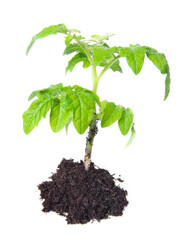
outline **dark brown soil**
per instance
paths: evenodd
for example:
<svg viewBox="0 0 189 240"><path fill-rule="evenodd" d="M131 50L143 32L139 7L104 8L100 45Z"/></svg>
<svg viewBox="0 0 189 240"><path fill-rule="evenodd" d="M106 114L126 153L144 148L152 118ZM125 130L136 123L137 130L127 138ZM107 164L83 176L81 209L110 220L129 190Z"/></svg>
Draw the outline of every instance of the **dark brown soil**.
<svg viewBox="0 0 189 240"><path fill-rule="evenodd" d="M43 200L43 212L54 211L60 215L65 216L68 224L75 224L79 223L83 224L93 220L99 221L103 219L106 219L110 216L122 216L124 208L127 206L128 202L126 198L127 192L119 186L115 184L116 179L106 170L95 167L93 163L91 165L89 170L85 171L82 160L80 163L69 160L63 159L59 165L57 171L49 178L52 180L41 183L38 187L41 193L41 198ZM120 177L117 181L121 182Z"/></svg>

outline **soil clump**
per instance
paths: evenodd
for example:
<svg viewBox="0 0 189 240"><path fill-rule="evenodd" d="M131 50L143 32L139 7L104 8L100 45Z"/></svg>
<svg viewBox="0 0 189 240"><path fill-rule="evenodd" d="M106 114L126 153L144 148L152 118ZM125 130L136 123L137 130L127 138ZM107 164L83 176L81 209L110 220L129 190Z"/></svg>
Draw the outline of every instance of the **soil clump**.
<svg viewBox="0 0 189 240"><path fill-rule="evenodd" d="M43 200L43 212L48 212L53 211L62 216L65 216L68 224L84 224L91 221L106 219L110 216L122 216L124 208L128 205L127 197L127 191L123 189L118 185L116 185L116 181L123 182L120 178L116 179L106 170L98 168L92 162L88 171L85 170L83 161L75 162L71 159L69 160L63 159L59 165L56 172L49 178L50 180L37 185L40 192L41 199Z"/></svg>

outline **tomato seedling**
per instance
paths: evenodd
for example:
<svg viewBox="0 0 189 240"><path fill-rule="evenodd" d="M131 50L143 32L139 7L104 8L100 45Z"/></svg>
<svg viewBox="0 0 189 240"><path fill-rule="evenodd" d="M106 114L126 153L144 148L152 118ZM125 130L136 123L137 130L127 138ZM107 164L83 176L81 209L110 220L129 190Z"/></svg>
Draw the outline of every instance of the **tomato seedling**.
<svg viewBox="0 0 189 240"><path fill-rule="evenodd" d="M166 75L165 80L165 91L164 100L166 100L170 91L170 73L168 63L164 54L159 52L153 48L137 44L126 47L118 46L111 47L106 43L113 34L107 34L103 36L96 35L92 35L90 39L86 39L80 35L80 31L73 29L69 29L63 24L58 24L47 27L33 37L27 49L28 54L36 40L46 37L52 34L60 33L65 35L65 46L64 55L74 54L74 56L70 59L66 68L66 72L73 70L77 63L83 62L83 68L92 68L92 90L87 89L77 85L71 86L65 86L61 83L49 87L44 89L33 91L27 100L31 100L36 97L38 98L33 101L28 109L23 113L23 128L25 133L29 134L39 122L50 110L50 125L53 132L58 132L64 128L68 129L69 124L73 121L73 125L79 134L83 134L89 127L89 131L86 143L84 162L85 170L90 169L92 148L94 138L97 131L96 127L96 123L99 119L102 128L108 127L117 121L120 130L123 135L127 135L131 130L131 136L128 143L129 145L135 136L134 121L133 123L134 116L131 109L105 100L101 101L97 93L98 84L103 75L110 69L114 72L122 72L119 59L123 57L136 76L140 72L143 66L145 55L159 69L161 73ZM101 69L101 73L97 74L97 67Z"/></svg>

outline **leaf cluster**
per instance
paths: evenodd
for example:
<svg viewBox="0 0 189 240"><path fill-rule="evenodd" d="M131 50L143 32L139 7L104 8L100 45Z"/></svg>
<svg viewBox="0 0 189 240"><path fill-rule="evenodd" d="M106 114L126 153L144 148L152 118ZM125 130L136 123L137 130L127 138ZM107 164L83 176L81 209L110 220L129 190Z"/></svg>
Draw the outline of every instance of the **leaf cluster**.
<svg viewBox="0 0 189 240"><path fill-rule="evenodd" d="M63 53L65 55L74 54L74 56L70 59L66 68L66 72L70 71L71 72L78 63L83 62L83 68L87 68L92 65L102 67L106 70L109 69L122 73L122 69L120 65L119 58L125 58L129 66L135 74L139 73L143 67L145 56L159 69L162 74L166 74L165 85L165 90L164 101L168 97L170 90L170 83L171 83L169 67L168 63L164 54L159 52L153 48L139 45L140 44L132 45L130 43L129 47L125 47L117 46L110 47L106 42L114 34L106 34L103 36L96 35L92 35L90 39L86 39L80 35L80 31L75 29L69 29L63 24L59 24L50 26L44 29L33 37L27 49L27 55L36 40L47 36L52 34L63 33L65 36L65 43L66 47Z"/></svg>
<svg viewBox="0 0 189 240"><path fill-rule="evenodd" d="M60 33L65 35L65 47L63 55L71 55L71 57L66 68L66 72L70 71L71 72L78 63L82 63L84 68L92 67L93 87L93 91L81 87L77 85L64 87L61 83L56 85L52 85L48 88L32 92L28 99L29 100L36 98L31 104L29 108L23 113L23 120L24 132L28 134L37 126L40 120L45 117L50 110L50 125L53 132L58 132L65 127L67 132L70 123L72 122L75 128L79 134L83 134L89 126L92 119L97 119L101 121L101 127L103 128L108 127L117 121L121 133L126 136L131 129L131 136L128 144L131 143L135 135L134 123L133 122L134 116L132 110L116 104L112 102L104 101L100 102L98 95L96 93L97 86L100 79L106 71L110 69L115 72L122 72L119 59L121 58L125 58L128 65L136 75L139 74L144 64L145 56L157 67L162 74L166 74L165 83L165 90L164 101L168 97L170 90L170 83L171 83L169 66L164 54L159 52L155 49L147 46L142 46L138 44L132 45L130 44L128 47L116 46L111 47L106 43L113 34L106 34L102 36L98 35L92 35L90 39L86 39L80 35L80 31L75 29L69 29L63 24L58 24L47 27L33 37L27 49L27 54L28 54L36 40L47 37L48 35ZM96 67L101 67L102 71L97 76ZM98 111L95 107L99 107Z"/></svg>
<svg viewBox="0 0 189 240"><path fill-rule="evenodd" d="M59 132L62 128L66 127L67 128L72 119L73 123L78 133L83 134L88 127L92 119L93 115L96 111L96 103L100 105L100 100L96 94L89 90L76 85L72 87L71 86L63 87L62 83L56 85L52 85L48 88L32 92L28 99L30 100L37 96L37 99L33 101L29 108L23 113L23 121L24 131L27 135L32 131L34 127L38 125L39 121L44 117L45 118L50 109L50 123L51 129L55 132Z"/></svg>
<svg viewBox="0 0 189 240"><path fill-rule="evenodd" d="M67 131L69 125L72 121L75 128L79 134L83 134L88 127L94 115L96 119L101 120L101 127L104 128L109 126L118 121L119 128L122 134L125 135L128 133L133 124L133 115L132 110L128 108L126 110L124 107L111 102L104 101L100 102L99 97L93 92L85 88L75 85L73 87L69 86L63 87L62 83L56 85L52 85L48 88L40 90L37 90L31 93L28 99L29 101L37 97L31 104L29 108L23 113L23 119L24 133L29 134L38 124L41 119L46 117L47 114L50 110L50 125L53 132L58 132L65 127ZM97 114L96 106L100 107L99 108L99 112Z"/></svg>

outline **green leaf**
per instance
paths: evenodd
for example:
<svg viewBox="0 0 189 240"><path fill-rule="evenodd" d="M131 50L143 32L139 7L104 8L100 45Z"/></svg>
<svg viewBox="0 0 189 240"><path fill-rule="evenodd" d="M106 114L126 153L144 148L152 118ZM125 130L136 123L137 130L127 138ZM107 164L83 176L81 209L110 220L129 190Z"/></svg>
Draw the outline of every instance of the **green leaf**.
<svg viewBox="0 0 189 240"><path fill-rule="evenodd" d="M122 114L123 108L122 106L118 105L116 105L112 102L108 102L105 107L103 115L101 122L101 127L103 128L107 127L111 125L115 122L120 119Z"/></svg>
<svg viewBox="0 0 189 240"><path fill-rule="evenodd" d="M51 109L50 118L50 125L53 132L59 132L67 123L72 115L72 111L70 109L66 109L65 106L65 96L58 99L59 98L55 98Z"/></svg>
<svg viewBox="0 0 189 240"><path fill-rule="evenodd" d="M96 94L92 91L85 88L83 88L77 85L74 85L73 87L76 91L81 92L83 92L84 90L85 94L89 95L90 98L93 98L96 103L100 106L101 106L101 103L97 94Z"/></svg>
<svg viewBox="0 0 189 240"><path fill-rule="evenodd" d="M69 31L64 24L59 24L57 25L52 25L46 28L45 28L40 32L34 36L33 37L27 49L26 54L28 54L31 48L35 42L37 40L41 38L47 37L48 36L52 34L62 33L64 34L68 34L69 32Z"/></svg>
<svg viewBox="0 0 189 240"><path fill-rule="evenodd" d="M134 128L134 123L131 128L131 135L129 140L125 147L125 148L129 146L133 141L136 135L136 132Z"/></svg>
<svg viewBox="0 0 189 240"><path fill-rule="evenodd" d="M47 112L48 112L52 105L52 99L50 98L41 98L43 99L38 99L32 102L32 103L28 109L23 114L23 128L25 133L28 134L32 131L34 127L38 125L39 121L44 117L45 119Z"/></svg>
<svg viewBox="0 0 189 240"><path fill-rule="evenodd" d="M71 107L73 110L73 123L75 128L79 134L83 134L85 132L89 125L92 119L93 115L95 111L95 102L92 96L91 94L91 96L84 91L80 91L82 90L78 88L77 90L76 88L74 93L73 91L68 93L68 97L70 100L70 102L67 107Z"/></svg>
<svg viewBox="0 0 189 240"><path fill-rule="evenodd" d="M71 86L63 87L62 83L58 83L60 84L52 85L48 88L47 88L33 92L30 96L30 98L36 96L39 98L33 102L27 111L25 111L23 115L24 123L24 131L28 134L38 123L43 116L45 117L48 110L51 108L50 119L50 123L51 127L54 132L58 132L65 126L67 130L73 115L73 122L76 129L82 135L88 127L92 119L93 114L96 112L96 103L101 105L99 98L95 93L85 88L76 85L72 87Z"/></svg>
<svg viewBox="0 0 189 240"><path fill-rule="evenodd" d="M63 55L67 55L72 53L75 52L80 52L84 53L82 49L79 45L80 44L75 43L67 45L64 51Z"/></svg>
<svg viewBox="0 0 189 240"><path fill-rule="evenodd" d="M50 87L48 89L55 91L62 92L63 90L63 84L62 83L58 83L60 84L50 85Z"/></svg>
<svg viewBox="0 0 189 240"><path fill-rule="evenodd" d="M133 118L134 116L132 110L129 108L125 109L124 109L122 113L122 115L118 122L119 128L121 132L123 135L127 135L127 134L129 131L133 122Z"/></svg>
<svg viewBox="0 0 189 240"><path fill-rule="evenodd" d="M120 65L120 61L118 60L112 65L111 65L110 69L112 69L115 73L117 71L121 73L123 72L121 66Z"/></svg>
<svg viewBox="0 0 189 240"><path fill-rule="evenodd" d="M61 83L54 85L50 85L50 87L46 89L51 95L52 93L52 97L56 97L62 94L64 90L62 83Z"/></svg>
<svg viewBox="0 0 189 240"><path fill-rule="evenodd" d="M90 63L86 55L87 54L81 53L76 54L68 63L68 66L66 68L66 72L70 71L71 72L77 63L82 62L83 62L83 68L86 68L90 66Z"/></svg>
<svg viewBox="0 0 189 240"><path fill-rule="evenodd" d="M78 132L78 133L83 134L85 132L89 125L92 119L93 112L88 107L88 102L83 99L85 98L82 98L81 93L79 97L78 95L79 102L78 100L78 105L76 106L74 110L73 121L75 127Z"/></svg>
<svg viewBox="0 0 189 240"><path fill-rule="evenodd" d="M120 67L120 62L118 59L115 63L110 66L110 69L115 72L117 71L121 73L123 72L121 66ZM101 62L99 66L104 67L107 65L108 65L108 63L113 59L111 56L109 60L105 60Z"/></svg>
<svg viewBox="0 0 189 240"><path fill-rule="evenodd" d="M161 72L163 74L167 73L166 72L166 69L167 63L165 55L163 53L159 53L158 51L154 49L149 47L145 47L146 51L146 54L147 56L153 63Z"/></svg>
<svg viewBox="0 0 189 240"><path fill-rule="evenodd" d="M95 40L94 41L99 43L105 40L109 40L109 37L114 36L114 34L110 34L106 33L108 34L102 36L98 35L92 35L91 38Z"/></svg>
<svg viewBox="0 0 189 240"><path fill-rule="evenodd" d="M47 97L51 98L55 97L59 95L63 92L63 87L62 83L60 83L55 85L51 85L49 86L51 87L40 90L33 91L30 95L28 99L29 100L30 100L37 96L39 98Z"/></svg>
<svg viewBox="0 0 189 240"><path fill-rule="evenodd" d="M156 50L152 48L145 46L147 56L160 71L163 74L167 74L165 81L165 91L164 100L166 100L169 94L170 90L170 85L171 81L170 74L169 66L165 56L163 53L160 53Z"/></svg>
<svg viewBox="0 0 189 240"><path fill-rule="evenodd" d="M169 70L168 71L165 81L165 89L164 102L166 100L169 94L170 90L170 86L171 80Z"/></svg>
<svg viewBox="0 0 189 240"><path fill-rule="evenodd" d="M75 40L73 39L81 40L85 38L81 36L82 35L76 36L74 33L72 36L72 33L80 32L80 31L73 29L72 30L68 30L70 34L71 35L66 36L65 38L65 42L66 46L68 45L73 41L71 40Z"/></svg>
<svg viewBox="0 0 189 240"><path fill-rule="evenodd" d="M66 135L68 135L68 128L70 124L72 121L73 117L70 117L68 120L68 121L65 126L66 131Z"/></svg>
<svg viewBox="0 0 189 240"><path fill-rule="evenodd" d="M100 65L100 63L106 59L110 59L114 57L113 54L115 51L116 53L117 47L108 48L104 46L93 46L92 50L93 52L93 59L96 66Z"/></svg>
<svg viewBox="0 0 189 240"><path fill-rule="evenodd" d="M38 90L34 91L33 91L28 98L28 101L32 100L32 99L38 95L36 94L40 91Z"/></svg>
<svg viewBox="0 0 189 240"><path fill-rule="evenodd" d="M128 64L135 74L138 74L141 70L143 66L145 54L145 48L137 44L138 45L130 45L130 47L120 47L120 56L122 57L126 57L127 62Z"/></svg>
<svg viewBox="0 0 189 240"><path fill-rule="evenodd" d="M97 115L97 119L102 120L103 115L104 113L104 109L105 109L108 102L109 101L103 100L101 103L99 110L99 113Z"/></svg>
<svg viewBox="0 0 189 240"><path fill-rule="evenodd" d="M57 96L54 94L52 93L54 92L49 91L48 87L47 89L43 89L38 91L36 95L38 98L39 99L53 98L54 96L53 95Z"/></svg>
<svg viewBox="0 0 189 240"><path fill-rule="evenodd" d="M65 42L66 46L70 44L71 43L75 36L75 34L73 35L69 35L65 37Z"/></svg>
<svg viewBox="0 0 189 240"><path fill-rule="evenodd" d="M101 114L102 112L103 114L105 107L106 109L106 106L108 102L107 100L103 100L102 102L101 100L101 105L99 110Z"/></svg>
<svg viewBox="0 0 189 240"><path fill-rule="evenodd" d="M91 95L96 103L99 105L97 106L101 106L101 102L100 101L99 96L92 91L88 90L85 91L90 94L91 94Z"/></svg>

